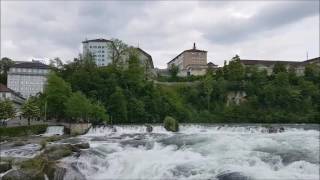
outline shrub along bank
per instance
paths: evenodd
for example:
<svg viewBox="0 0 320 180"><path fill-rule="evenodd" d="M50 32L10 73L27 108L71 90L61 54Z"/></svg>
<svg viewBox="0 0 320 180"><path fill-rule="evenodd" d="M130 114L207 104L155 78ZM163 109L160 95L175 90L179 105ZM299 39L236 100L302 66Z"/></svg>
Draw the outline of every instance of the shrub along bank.
<svg viewBox="0 0 320 180"><path fill-rule="evenodd" d="M0 137L9 136L9 137L22 136L30 135L41 134L45 132L47 128L47 125L31 125L29 126L8 127L1 127L0 130Z"/></svg>

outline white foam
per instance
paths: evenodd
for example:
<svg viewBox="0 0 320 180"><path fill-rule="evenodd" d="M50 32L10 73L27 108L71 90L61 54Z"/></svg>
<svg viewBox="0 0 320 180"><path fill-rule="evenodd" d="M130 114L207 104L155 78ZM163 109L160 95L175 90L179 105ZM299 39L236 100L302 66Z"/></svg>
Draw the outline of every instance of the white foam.
<svg viewBox="0 0 320 180"><path fill-rule="evenodd" d="M46 132L42 135L45 136L50 136L59 135L63 135L64 133L64 126L48 126Z"/></svg>
<svg viewBox="0 0 320 180"><path fill-rule="evenodd" d="M224 126L180 125L180 133L175 133L167 132L161 125L153 126L153 134L146 133L146 126L136 126L114 126L116 131L111 128L92 128L83 138L98 136L104 136L98 141L90 141L90 153L84 154L77 158L70 157L65 163L77 162L77 166L80 172L85 175L87 179L97 180L109 178L112 179L214 179L217 175L227 172L238 172L255 179L288 179L292 180L311 179L319 179L319 131L315 130L305 130L297 128L285 128L285 132L270 134L266 132L266 128L255 126L236 127ZM142 146L144 145L130 146L131 142L151 142L154 146ZM130 144L126 144L128 140Z"/></svg>

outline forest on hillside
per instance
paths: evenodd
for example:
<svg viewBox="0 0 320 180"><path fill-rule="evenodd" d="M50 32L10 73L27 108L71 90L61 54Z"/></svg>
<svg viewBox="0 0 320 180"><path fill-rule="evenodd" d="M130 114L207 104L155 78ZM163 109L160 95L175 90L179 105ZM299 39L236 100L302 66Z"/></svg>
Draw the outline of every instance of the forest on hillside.
<svg viewBox="0 0 320 180"><path fill-rule="evenodd" d="M64 64L57 57L51 64L53 71L48 78L48 84L43 93L29 100L40 106L42 116L46 113L47 118L51 118L72 121L90 121L96 124L105 123L161 123L166 116L172 116L180 122L195 123L316 123L320 118L320 67L316 65L307 65L304 76L297 76L292 68L288 70L281 64L276 64L272 75L267 75L267 71L259 71L255 68L246 68L240 63L240 59L237 55L229 61L226 65L215 72L209 69L205 76L182 80L194 83L173 83L169 85L157 83L145 74L144 68L140 65L138 57L135 53L130 53L128 60L128 66L124 67L115 63L102 67L97 67L92 56L79 57L72 62ZM245 91L246 95L244 99L240 104L226 102L229 92ZM171 73L171 81L177 78L175 73Z"/></svg>

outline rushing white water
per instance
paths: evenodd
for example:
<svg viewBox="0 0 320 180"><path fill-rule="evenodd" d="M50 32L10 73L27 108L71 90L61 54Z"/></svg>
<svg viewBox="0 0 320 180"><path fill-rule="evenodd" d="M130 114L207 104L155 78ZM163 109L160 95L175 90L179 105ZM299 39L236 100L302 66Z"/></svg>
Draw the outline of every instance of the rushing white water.
<svg viewBox="0 0 320 180"><path fill-rule="evenodd" d="M40 153L40 145L36 144L25 144L27 145L12 147L14 148L4 148L6 149L0 148L0 156L3 157L7 157L24 158L30 158L34 157Z"/></svg>
<svg viewBox="0 0 320 180"><path fill-rule="evenodd" d="M285 126L285 131L281 133L275 133L269 134L267 128L256 126L220 126L186 125L181 126L179 134L168 132L160 126L153 126L153 133L147 133L145 126L121 126L93 128L85 135L80 138L89 142L91 148L81 152L80 156L67 158L62 161L71 170L66 174L65 179L77 179L81 176L91 180L114 179L196 179L239 180L252 179L271 180L276 179L295 180L319 180L319 129L313 129L305 130L300 127L291 127Z"/></svg>
<svg viewBox="0 0 320 180"><path fill-rule="evenodd" d="M45 136L50 136L59 135L63 135L64 133L64 126L48 126L46 132L42 135Z"/></svg>

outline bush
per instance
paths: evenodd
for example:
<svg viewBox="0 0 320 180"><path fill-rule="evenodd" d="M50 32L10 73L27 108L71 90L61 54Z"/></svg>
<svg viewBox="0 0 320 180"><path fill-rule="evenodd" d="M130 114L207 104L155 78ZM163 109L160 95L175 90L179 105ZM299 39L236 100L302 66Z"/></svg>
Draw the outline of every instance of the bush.
<svg viewBox="0 0 320 180"><path fill-rule="evenodd" d="M30 125L32 126L27 126L9 127L1 127L0 130L0 136L8 136L10 137L23 136L35 134L41 134L45 132L47 128L47 125Z"/></svg>
<svg viewBox="0 0 320 180"><path fill-rule="evenodd" d="M167 131L178 132L179 130L179 126L178 121L173 118L169 116L166 116L164 120L164 127Z"/></svg>

